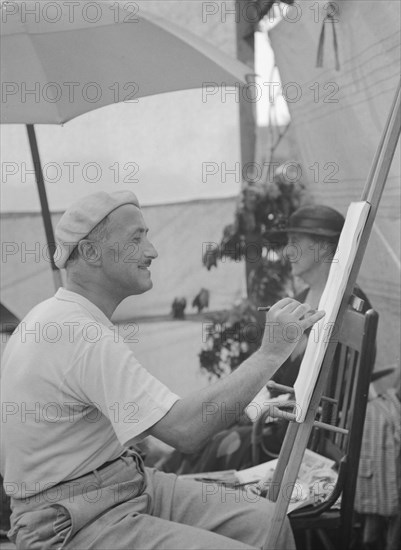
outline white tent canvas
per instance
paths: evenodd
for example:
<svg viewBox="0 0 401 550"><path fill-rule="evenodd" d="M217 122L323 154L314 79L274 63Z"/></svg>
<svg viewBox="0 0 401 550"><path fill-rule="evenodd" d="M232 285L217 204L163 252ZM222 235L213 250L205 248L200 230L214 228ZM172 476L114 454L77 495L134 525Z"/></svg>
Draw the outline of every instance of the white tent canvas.
<svg viewBox="0 0 401 550"><path fill-rule="evenodd" d="M359 200L394 96L399 76L399 35L400 3L391 1L365 2L347 0L335 2L334 24L323 22L327 12L327 3L303 2L290 7L285 18L269 33L283 84L292 100L288 103L292 119L291 131L299 149L299 160L315 201L329 205L345 213L350 202ZM392 367L399 368L400 298L400 223L399 146L389 175L360 273L358 281L379 314L378 349L376 368ZM319 39L324 24L325 30L323 49L323 67L316 67ZM338 46L336 51L333 30L334 26ZM340 67L336 71L336 59Z"/></svg>
<svg viewBox="0 0 401 550"><path fill-rule="evenodd" d="M243 265L228 263L209 273L202 265L202 242L220 240L224 225L231 222L235 207L235 199L242 184L238 99L230 95L225 101L219 92L205 96L202 88L141 98L137 102L112 105L83 115L62 126L40 124L36 127L47 193L54 223L68 206L80 197L99 190L132 189L146 208L145 216L160 256L152 268L155 289L133 303L123 304L116 314L117 320L138 316L168 314L173 298L184 295L190 303L202 286L210 290L210 308L229 307L243 292L245 273ZM20 318L34 305L54 293L43 226L39 215L40 205L26 131L24 125L1 125L2 176L1 197L3 254L2 301ZM148 1L146 10L171 20L201 37L234 58L236 53L236 24L234 19L223 26L215 19L202 20L202 2L189 3L183 11L181 2Z"/></svg>

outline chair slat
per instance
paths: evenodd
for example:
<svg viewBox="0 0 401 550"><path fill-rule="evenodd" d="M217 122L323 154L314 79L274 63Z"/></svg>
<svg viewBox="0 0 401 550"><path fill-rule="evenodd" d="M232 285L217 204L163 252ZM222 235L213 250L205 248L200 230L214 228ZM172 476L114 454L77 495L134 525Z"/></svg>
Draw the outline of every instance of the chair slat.
<svg viewBox="0 0 401 550"><path fill-rule="evenodd" d="M338 345L334 356L332 368L328 379L325 394L326 398L321 401L319 421L315 423L307 447L335 461L340 465L340 474L331 496L326 503L320 504L316 508L296 510L289 515L294 529L312 529L318 532L322 529L333 528L341 530L341 548L348 548L352 526L353 506L359 462L360 451L369 385L373 369L378 316L375 311L370 310L364 314L349 309L344 316L342 327L338 336ZM330 508L333 501L342 492L341 510ZM294 439L295 423L290 421L287 435ZM334 432L324 424L335 425L338 429ZM348 429L348 435L344 433Z"/></svg>

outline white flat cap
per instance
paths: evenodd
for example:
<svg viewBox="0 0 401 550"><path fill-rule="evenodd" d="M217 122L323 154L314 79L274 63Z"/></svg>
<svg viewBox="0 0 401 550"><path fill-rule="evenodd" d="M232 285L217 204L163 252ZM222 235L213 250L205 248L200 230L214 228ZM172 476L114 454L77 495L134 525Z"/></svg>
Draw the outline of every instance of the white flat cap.
<svg viewBox="0 0 401 550"><path fill-rule="evenodd" d="M57 247L54 256L54 260L57 267L64 268L68 259L76 245L92 231L105 217L118 208L126 204L132 204L140 208L139 202L136 196L133 192L126 190L110 193L102 192L97 192L82 198L69 207L60 220L55 229L55 235Z"/></svg>

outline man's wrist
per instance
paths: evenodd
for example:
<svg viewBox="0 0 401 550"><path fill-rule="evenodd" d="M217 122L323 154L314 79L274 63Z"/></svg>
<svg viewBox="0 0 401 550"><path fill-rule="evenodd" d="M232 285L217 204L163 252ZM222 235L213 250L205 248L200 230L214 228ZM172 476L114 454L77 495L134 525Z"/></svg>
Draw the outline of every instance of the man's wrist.
<svg viewBox="0 0 401 550"><path fill-rule="evenodd" d="M272 354L260 348L251 356L254 360L256 366L264 374L262 375L272 376L281 365L281 361L276 357Z"/></svg>

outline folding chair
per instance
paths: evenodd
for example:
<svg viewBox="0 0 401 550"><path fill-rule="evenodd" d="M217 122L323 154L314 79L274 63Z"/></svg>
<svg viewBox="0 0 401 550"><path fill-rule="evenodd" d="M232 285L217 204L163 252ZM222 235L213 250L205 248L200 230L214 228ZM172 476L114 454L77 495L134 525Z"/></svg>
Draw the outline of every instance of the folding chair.
<svg viewBox="0 0 401 550"><path fill-rule="evenodd" d="M337 529L338 549L346 550L350 547L353 519L353 507L357 478L363 429L370 382L375 358L375 347L378 318L378 314L372 309L363 314L349 308L344 317L330 374L325 393L321 401L318 421L348 430L348 434L331 431L324 427L318 426L314 427L308 444L308 448L335 461L338 466L338 478L331 494L323 503L295 510L289 515L294 532L306 531L306 540L312 542L312 533L316 534L325 548L331 549L336 547L327 535L326 530ZM257 447L263 445L263 428L270 411L266 411L254 425L254 456L257 457ZM331 508L341 495L341 509ZM285 391L294 391L286 386ZM269 450L263 447L264 453Z"/></svg>

